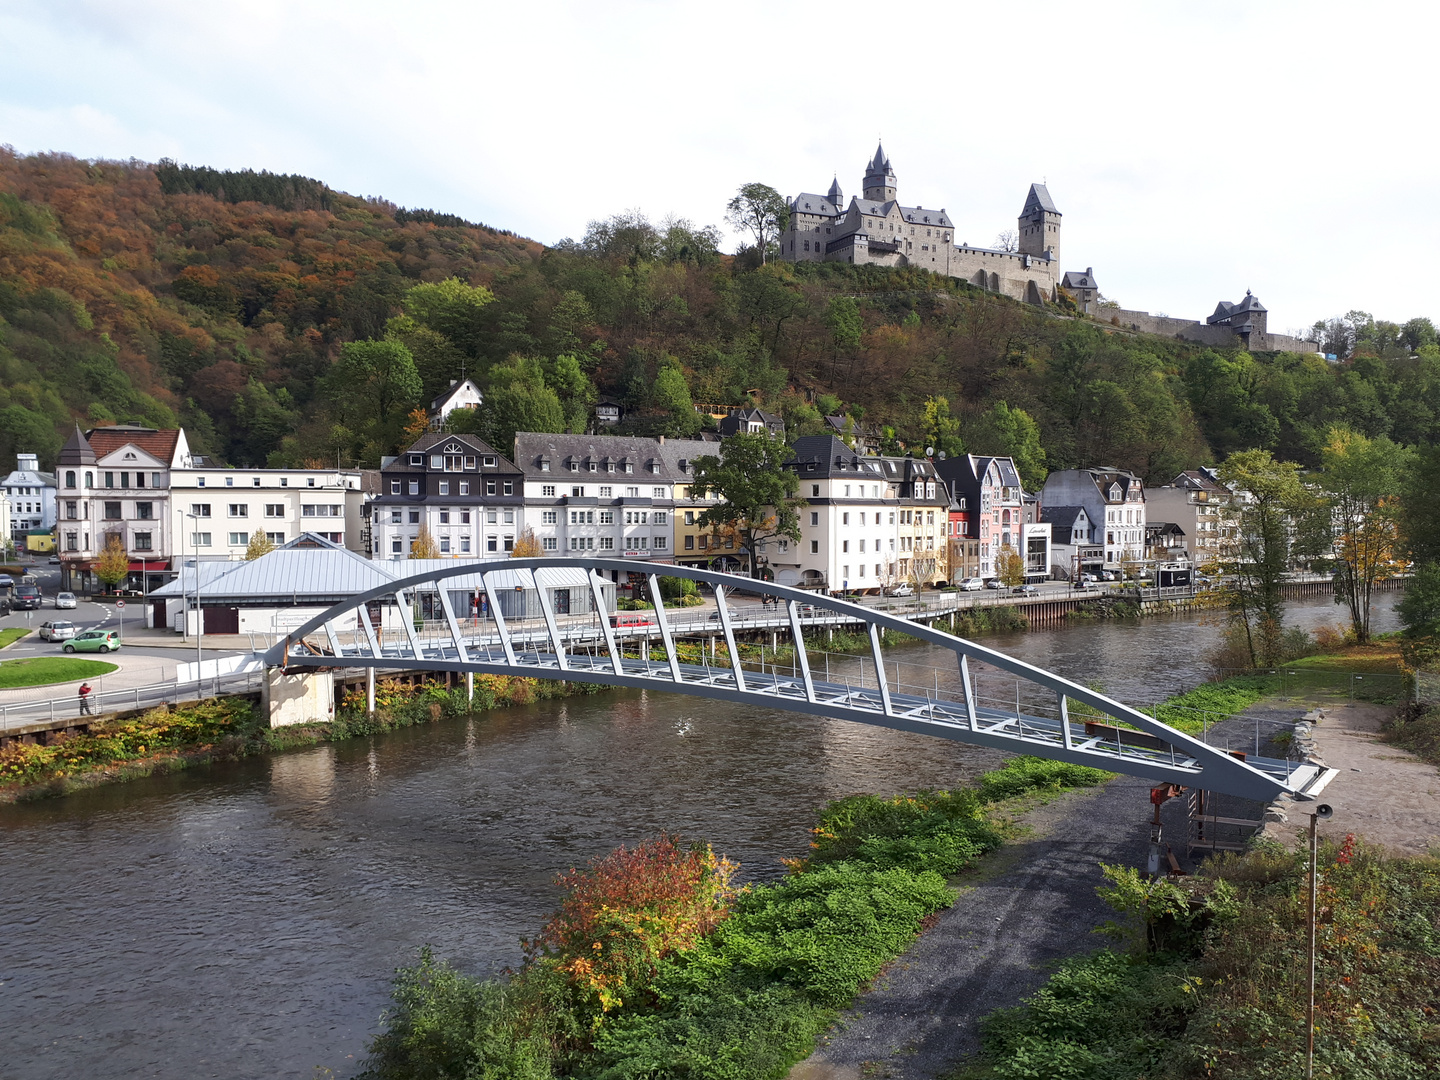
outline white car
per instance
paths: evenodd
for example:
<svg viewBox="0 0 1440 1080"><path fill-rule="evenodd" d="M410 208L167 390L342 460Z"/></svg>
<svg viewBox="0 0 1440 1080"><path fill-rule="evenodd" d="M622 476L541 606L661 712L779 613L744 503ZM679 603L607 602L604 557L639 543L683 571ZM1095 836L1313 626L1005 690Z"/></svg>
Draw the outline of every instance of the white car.
<svg viewBox="0 0 1440 1080"><path fill-rule="evenodd" d="M995 590L999 590L1003 588L1003 582L998 578L985 579L985 588Z"/></svg>
<svg viewBox="0 0 1440 1080"><path fill-rule="evenodd" d="M984 587L984 579L977 577L966 577L959 582L957 588L962 591L981 591Z"/></svg>
<svg viewBox="0 0 1440 1080"><path fill-rule="evenodd" d="M893 596L910 596L914 595L915 590L909 583L902 583L895 586L889 590L889 594Z"/></svg>
<svg viewBox="0 0 1440 1080"><path fill-rule="evenodd" d="M77 632L75 626L72 622L58 620L44 623L39 627L39 636L42 641L56 642L69 640L73 638Z"/></svg>
<svg viewBox="0 0 1440 1080"><path fill-rule="evenodd" d="M76 609L77 605L77 601L75 595L70 592L60 592L56 594L54 605L55 609Z"/></svg>

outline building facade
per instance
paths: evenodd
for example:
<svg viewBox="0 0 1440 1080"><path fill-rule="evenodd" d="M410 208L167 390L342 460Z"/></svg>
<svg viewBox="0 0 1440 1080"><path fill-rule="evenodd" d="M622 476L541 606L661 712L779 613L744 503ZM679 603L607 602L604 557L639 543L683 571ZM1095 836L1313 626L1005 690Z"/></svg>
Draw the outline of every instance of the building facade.
<svg viewBox="0 0 1440 1080"><path fill-rule="evenodd" d="M1111 467L1055 471L1049 474L1041 494L1042 506L1083 506L1096 532L1097 545L1103 548L1103 571L1118 571L1123 564L1138 564L1146 559L1146 508L1143 484L1136 474Z"/></svg>
<svg viewBox="0 0 1440 1080"><path fill-rule="evenodd" d="M381 463L380 492L369 504L370 557L388 560L411 559L424 528L434 542L437 554L443 558L498 558L512 552L524 526L524 475L511 461L477 436L433 433L421 437L403 453Z"/></svg>
<svg viewBox="0 0 1440 1080"><path fill-rule="evenodd" d="M956 544L963 545L965 564L959 577L993 578L999 574L997 561L1003 549L1009 548L1024 556L1026 549L1024 527L1026 516L1024 495L1016 466L1010 457L965 454L938 460L935 467L950 489L950 494L960 507L967 533L953 538Z"/></svg>
<svg viewBox="0 0 1440 1080"><path fill-rule="evenodd" d="M21 452L16 454L16 468L0 482L0 495L8 521L0 521L0 535L11 538L18 547L24 547L26 534L35 531L52 529L56 522L56 475L39 470L38 454Z"/></svg>
<svg viewBox="0 0 1440 1080"><path fill-rule="evenodd" d="M1144 489L1149 521L1174 523L1186 537L1185 548L1190 561L1198 567L1214 567L1238 530L1238 501L1232 492L1220 482L1214 469L1202 468L1181 472L1169 484Z"/></svg>
<svg viewBox="0 0 1440 1080"><path fill-rule="evenodd" d="M178 528L178 545L164 557L197 556L202 560L243 560L254 535L262 532L274 547L280 547L308 532L354 552L366 554L362 539L363 493L360 470L297 469L293 470L197 467L172 471L169 495Z"/></svg>

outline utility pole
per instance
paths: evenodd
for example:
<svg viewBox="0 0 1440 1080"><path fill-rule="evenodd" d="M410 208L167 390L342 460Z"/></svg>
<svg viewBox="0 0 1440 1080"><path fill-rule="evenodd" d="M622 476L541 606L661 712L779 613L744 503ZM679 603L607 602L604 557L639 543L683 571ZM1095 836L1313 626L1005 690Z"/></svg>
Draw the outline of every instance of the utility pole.
<svg viewBox="0 0 1440 1080"><path fill-rule="evenodd" d="M1319 819L1329 819L1333 814L1333 809L1327 804L1319 804L1310 815L1309 832L1309 863L1307 917L1307 950L1308 958L1306 1024L1306 1053L1305 1080L1313 1080L1315 1016L1316 948L1317 929L1316 925L1318 882L1318 845L1317 824Z"/></svg>

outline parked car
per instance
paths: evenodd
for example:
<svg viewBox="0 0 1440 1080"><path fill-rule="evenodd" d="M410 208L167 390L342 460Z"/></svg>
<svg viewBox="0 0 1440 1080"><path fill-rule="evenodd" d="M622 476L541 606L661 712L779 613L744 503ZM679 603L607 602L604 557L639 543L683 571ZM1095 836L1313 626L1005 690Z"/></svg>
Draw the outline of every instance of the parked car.
<svg viewBox="0 0 1440 1080"><path fill-rule="evenodd" d="M893 596L913 596L915 592L913 586L907 583L902 583L893 587L889 590L889 594Z"/></svg>
<svg viewBox="0 0 1440 1080"><path fill-rule="evenodd" d="M14 583L12 576L8 574L0 574L0 588L10 588Z"/></svg>
<svg viewBox="0 0 1440 1080"><path fill-rule="evenodd" d="M1107 570L1102 572L1102 579L1105 581L1113 581L1117 580L1117 576L1115 572Z"/></svg>
<svg viewBox="0 0 1440 1080"><path fill-rule="evenodd" d="M50 621L42 624L39 629L39 636L42 641L56 642L69 640L75 637L77 632L74 623L67 621Z"/></svg>
<svg viewBox="0 0 1440 1080"><path fill-rule="evenodd" d="M1014 587L1011 591L1015 594L1036 594L1040 591L1037 586L1033 584L1023 584Z"/></svg>
<svg viewBox="0 0 1440 1080"><path fill-rule="evenodd" d="M52 555L48 560L49 565L60 565L61 561L60 557L57 555Z"/></svg>
<svg viewBox="0 0 1440 1080"><path fill-rule="evenodd" d="M1100 580L1096 575L1089 573L1084 573L1080 575L1079 580L1081 584L1092 584L1096 583Z"/></svg>
<svg viewBox="0 0 1440 1080"><path fill-rule="evenodd" d="M656 625L655 621L649 613L644 611L622 611L609 616L611 627L648 626Z"/></svg>
<svg viewBox="0 0 1440 1080"><path fill-rule="evenodd" d="M71 592L60 592L56 594L54 606L57 609L75 609L77 606L77 601L75 595Z"/></svg>
<svg viewBox="0 0 1440 1080"><path fill-rule="evenodd" d="M978 591L984 588L984 580L978 577L966 577L959 582L957 588L962 591Z"/></svg>
<svg viewBox="0 0 1440 1080"><path fill-rule="evenodd" d="M121 648L120 635L117 631L89 630L76 635L63 646L66 653L85 652L94 652L107 653Z"/></svg>
<svg viewBox="0 0 1440 1080"><path fill-rule="evenodd" d="M992 578L985 581L985 588L995 590L999 590L1003 588L1003 582L998 578Z"/></svg>

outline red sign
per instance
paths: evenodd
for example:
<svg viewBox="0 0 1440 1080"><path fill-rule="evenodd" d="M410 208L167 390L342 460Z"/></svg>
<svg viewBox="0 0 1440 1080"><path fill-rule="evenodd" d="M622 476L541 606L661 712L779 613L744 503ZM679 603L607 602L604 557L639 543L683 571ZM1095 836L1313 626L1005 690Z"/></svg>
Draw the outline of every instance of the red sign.
<svg viewBox="0 0 1440 1080"><path fill-rule="evenodd" d="M118 599L116 602L117 609L124 609L125 605L125 601L122 599Z"/></svg>

